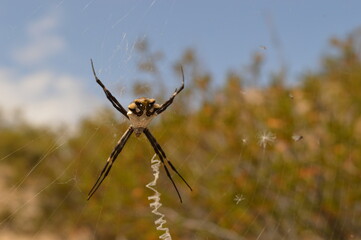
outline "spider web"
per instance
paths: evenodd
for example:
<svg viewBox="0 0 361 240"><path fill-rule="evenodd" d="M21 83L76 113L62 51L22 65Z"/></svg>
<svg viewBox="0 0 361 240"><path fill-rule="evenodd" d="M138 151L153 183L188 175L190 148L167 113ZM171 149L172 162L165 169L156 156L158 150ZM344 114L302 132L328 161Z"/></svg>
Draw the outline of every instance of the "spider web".
<svg viewBox="0 0 361 240"><path fill-rule="evenodd" d="M286 87L278 92L277 85L267 93L267 86L260 87L262 78L254 72L267 49L262 47L255 55L247 79L259 79L241 87L230 80L212 93L210 99L205 89L194 96L189 89L204 89L207 84L207 74L202 75L204 66L185 62L186 76L185 91L175 99L175 104L149 126L169 158L194 189L191 193L179 178L173 176L185 202L180 204L176 194L164 171L159 170L160 162L154 157L149 161L154 152L145 138L131 138L120 154L107 178L91 200L86 202L87 194L113 148L127 127L127 122L120 119L120 113L106 109L96 110L70 131L65 131L59 126L54 130L14 124L15 138L19 132L26 131L21 141L4 138L11 142L17 142L15 146L8 146L0 152L1 179L0 216L0 239L171 239L170 233L178 239L317 239L328 236L324 226L328 224L337 229L346 229L347 221L339 218L332 207L316 202L332 192L341 204L340 211L347 211L348 199L338 196L337 191L319 190L328 185L324 181L339 177L333 181L335 189L347 179L342 173L322 172L323 165L319 167L304 153L327 146L330 142L318 134L307 132L307 122L298 122L297 119L309 104L298 90ZM159 95L164 101L178 83L179 76L167 72L175 60L171 60L160 67L144 64L142 74L137 67L140 58L136 50L139 39L134 29L143 29L144 24L158 35L167 37L168 23L172 18L176 1L165 3L158 1L148 2L145 8L142 1L135 1L124 9L107 9L99 15L106 21L101 40L93 42L96 53L91 53L99 77L124 106L134 98L133 93ZM83 3L76 14L94 17L100 1L91 0ZM166 5L167 11L157 27L146 25L149 14L159 14L157 5ZM359 230L350 229L345 237L342 231L333 233L328 239L360 239ZM101 100L110 106L101 90L92 79L90 63L86 62L82 67L89 72L88 76ZM280 116L284 113L273 102L285 103L284 108L296 109L293 117L284 122ZM93 26L84 22L82 34L88 43L92 41L88 34ZM151 51L144 51L145 59L159 63L158 54ZM241 106L230 112L212 108L212 101L226 107ZM347 216L352 226L357 226L359 212L355 211ZM354 152L348 147L349 157L346 170L356 171L352 161ZM352 185L339 191L351 199ZM67 8L67 1L57 1L55 9ZM218 111L223 111L224 123L213 118ZM236 103L228 101L227 95L238 96ZM142 13L136 20L132 17L140 8ZM146 45L147 33L143 34L140 42ZM341 154L344 149L337 144L335 152ZM133 28L124 28L127 22L133 23ZM135 76L132 82L125 79L128 75ZM32 11L37 12L43 6L39 4ZM311 98L316 98L318 93L310 93ZM311 207L320 214L312 215ZM117 39L111 38L115 31L118 35ZM278 77L285 77L282 69ZM184 106L188 106L187 111L183 116ZM177 79L168 83L164 79ZM198 123L196 130L190 127ZM202 110L197 117L197 108ZM262 110L270 114L265 117ZM233 117L238 114L247 116ZM260 112L251 110L259 108ZM322 158L321 154L314 158Z"/></svg>
<svg viewBox="0 0 361 240"><path fill-rule="evenodd" d="M161 164L161 161L156 159L156 153L151 160L152 167L153 171L154 180L147 184L146 187L153 191L155 194L147 198L151 201L150 206L152 209L153 207L152 213L158 217L158 219L154 222L157 227L157 230L164 232L159 238L161 239L172 240L169 230L170 229L162 226L166 223L166 220L164 219L165 215L164 214L159 212L158 210L162 205L160 202L160 195L161 195L155 188L157 181L159 177L159 168Z"/></svg>
<svg viewBox="0 0 361 240"><path fill-rule="evenodd" d="M84 200L86 195L81 182L83 175L88 169L82 160L82 154L89 146L94 138L99 137L99 129L96 128L90 132L85 142L71 160L61 165L63 169L59 171L54 171L53 176L44 177L45 181L39 181L52 163L58 154L67 154L70 137L68 130L62 134L56 133L56 138L54 142L46 144L47 138L41 135L41 130L33 130L40 132L40 136L34 137L10 152L3 151L7 154L1 156L0 161L5 164L10 164L18 159L18 154L24 154L27 150L35 147L39 144L43 144L44 151L34 159L22 176L14 177L11 171L5 176L4 181L8 178L17 180L11 181L10 186L3 186L4 193L1 198L2 214L0 221L0 228L3 230L0 239L16 238L29 239L58 239L59 233L54 228L60 214L67 208L67 202L75 196L80 196ZM128 31L123 31L119 42L111 44L107 37L110 33L121 26L122 22L126 21L135 9L140 7L139 1L117 19L109 15L109 28L100 44L100 48L109 55L105 62L112 62L123 66L131 66L134 54L134 46L137 40L130 37ZM118 96L123 96L122 102L130 102L131 97L126 95L124 89L130 88L125 84L119 89L119 79L112 77L112 64L104 64L111 68L103 68L98 64L102 78L107 78L107 87L114 89ZM68 236L82 236L88 239L97 236L97 223L101 222L105 213L100 201L98 212L98 219L91 229L80 230L79 233L72 233ZM48 212L44 213L42 199L51 194L59 188L64 188L62 195L57 195L54 203L49 206ZM82 222L89 210L88 202L84 201L83 207L77 211L74 223ZM103 136L104 144L114 145L122 133L110 133ZM88 12L96 1L88 1L80 11ZM146 15L157 1L151 1L143 14ZM115 123L113 118L109 123L105 118L104 121L114 130ZM55 8L62 8L66 1L58 1ZM44 7L40 5L33 8L35 12ZM109 45L113 45L114 49L104 49ZM77 133L72 129L70 135ZM26 225L30 221L35 223ZM87 27L83 31L89 31ZM91 160L88 164L94 164Z"/></svg>

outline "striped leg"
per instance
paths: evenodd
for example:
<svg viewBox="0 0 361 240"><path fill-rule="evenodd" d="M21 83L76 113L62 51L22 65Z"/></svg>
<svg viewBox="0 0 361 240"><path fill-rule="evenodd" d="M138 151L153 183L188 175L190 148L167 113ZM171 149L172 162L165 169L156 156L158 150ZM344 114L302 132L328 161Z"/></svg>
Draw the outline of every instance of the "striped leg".
<svg viewBox="0 0 361 240"><path fill-rule="evenodd" d="M129 127L118 142L107 161L96 182L88 194L88 199L87 197L88 201L97 190L100 186L101 184L107 176L112 167L113 164L119 154L122 150L127 141L133 132L134 131L132 127Z"/></svg>

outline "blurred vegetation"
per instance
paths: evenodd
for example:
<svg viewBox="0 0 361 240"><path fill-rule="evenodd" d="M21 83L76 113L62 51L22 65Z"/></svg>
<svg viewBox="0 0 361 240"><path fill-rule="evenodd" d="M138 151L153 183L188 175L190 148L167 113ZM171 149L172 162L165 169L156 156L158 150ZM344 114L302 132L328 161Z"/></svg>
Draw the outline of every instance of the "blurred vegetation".
<svg viewBox="0 0 361 240"><path fill-rule="evenodd" d="M273 74L268 86L259 87L259 78L264 56L257 51L252 58L248 73L229 72L221 87L214 87L211 74L204 70L194 51L188 49L174 67L176 74L171 86L179 86L181 77L179 70L180 63L186 71L186 87L169 109L151 124L150 128L170 159L195 190L190 192L180 179L174 176L185 203L180 204L175 191L163 171L156 187L162 194L163 207L159 210L166 214L167 224L174 239L361 239L361 188L359 188L361 171L361 31L355 31L345 39L331 39L332 54L322 57L320 70L306 72L297 84L287 85L285 74ZM0 118L0 159L2 190L0 205L0 227L24 233L35 238L44 231L50 232L62 239L70 239L69 236L87 232L90 239L157 239L160 234L156 229L147 197L153 193L144 186L153 179L150 164L154 152L144 136L130 139L115 163L110 175L90 201L86 201L86 196L116 143L128 126L120 114L115 112L109 107L82 121L77 132L65 138L61 133L44 128L35 128L23 122L9 123ZM160 72L158 66L162 53L152 53L147 43L142 41L137 47L140 54L139 70L159 79ZM154 89L135 84L134 93L142 95L157 96L159 103L171 95L170 91L153 92ZM237 201L237 197L245 198Z"/></svg>

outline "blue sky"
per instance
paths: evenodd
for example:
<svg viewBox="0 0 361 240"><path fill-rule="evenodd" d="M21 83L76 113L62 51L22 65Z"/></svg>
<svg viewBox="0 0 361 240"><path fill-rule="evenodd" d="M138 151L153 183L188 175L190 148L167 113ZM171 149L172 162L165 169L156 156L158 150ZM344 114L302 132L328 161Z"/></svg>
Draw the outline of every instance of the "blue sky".
<svg viewBox="0 0 361 240"><path fill-rule="evenodd" d="M93 58L99 76L124 106L128 105L131 100L130 94L132 82L141 76L136 67L137 55L134 51L134 43L141 38L147 38L153 51L163 51L165 57L161 67L171 92L178 84L177 76L170 72L171 66L187 48L194 48L204 66L212 75L216 84L221 84L229 70L242 71L250 61L252 53L259 52L265 56L264 79L266 80L270 73L278 70L283 63L287 64L289 81L296 82L301 73L310 69L317 69L320 57L329 51L328 39L335 36L342 38L361 25L360 11L361 2L354 0L337 1L283 0L265 0L261 1L249 0L210 1L172 0L103 0L46 0L18 1L2 0L0 11L0 30L1 36L0 53L0 108L3 115L12 116L15 110L20 110L24 118L35 124L51 124L68 123L73 125L82 116L90 114L101 105L110 105L95 82L91 73L89 59ZM272 32L276 35L280 44L278 49L272 38Z"/></svg>

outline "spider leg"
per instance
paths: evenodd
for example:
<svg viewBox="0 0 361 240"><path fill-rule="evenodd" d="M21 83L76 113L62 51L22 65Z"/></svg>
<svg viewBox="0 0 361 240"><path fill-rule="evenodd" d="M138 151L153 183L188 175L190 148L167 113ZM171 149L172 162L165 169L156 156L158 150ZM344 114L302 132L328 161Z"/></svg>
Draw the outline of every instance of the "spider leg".
<svg viewBox="0 0 361 240"><path fill-rule="evenodd" d="M180 88L179 89L175 89L174 93L173 94L166 102L162 104L158 110L155 112L158 114L162 113L164 111L172 104L174 99L176 96L177 95L184 89L184 73L183 68L181 65L182 80L182 84Z"/></svg>
<svg viewBox="0 0 361 240"><path fill-rule="evenodd" d="M152 139L159 151L162 155L165 160L166 158L167 163L171 166L172 170L180 177L189 188L192 192L192 189L185 179L184 179L174 166L167 158L165 153L161 147L156 140L154 136L150 133L149 129L146 128L144 131L148 133L145 134L149 134L149 137L152 138Z"/></svg>
<svg viewBox="0 0 361 240"><path fill-rule="evenodd" d="M167 158L164 151L163 150L156 140L154 136L150 133L149 129L145 128L143 132L144 132L155 151L155 152L159 157L165 169L166 173L168 177L171 181L176 191L181 202L182 202L182 199L177 187L171 176L169 171L165 163L164 159L165 159L167 163L171 168L184 182L189 188L192 192L192 189L185 179L184 179L174 166Z"/></svg>
<svg viewBox="0 0 361 240"><path fill-rule="evenodd" d="M95 71L92 59L91 60L91 64L93 73L97 83L102 87L108 99L117 110L122 113L125 117L129 119L127 112L123 107L118 101L110 92L101 81L97 76Z"/></svg>
<svg viewBox="0 0 361 240"><path fill-rule="evenodd" d="M142 132L144 132L148 139L154 149L156 154L158 155L160 159L163 164L165 170L168 177L171 181L176 191L181 203L182 203L182 198L176 185L170 174L170 173L166 165L165 164L163 157L163 155L159 150L156 145L156 143L154 143L152 138L149 136L150 132L145 130Z"/></svg>
<svg viewBox="0 0 361 240"><path fill-rule="evenodd" d="M100 186L101 184L107 176L112 167L113 164L119 154L122 150L127 141L133 132L135 130L131 127L129 127L118 142L107 161L96 182L89 192L88 195L88 199L87 197L88 201L97 190Z"/></svg>

